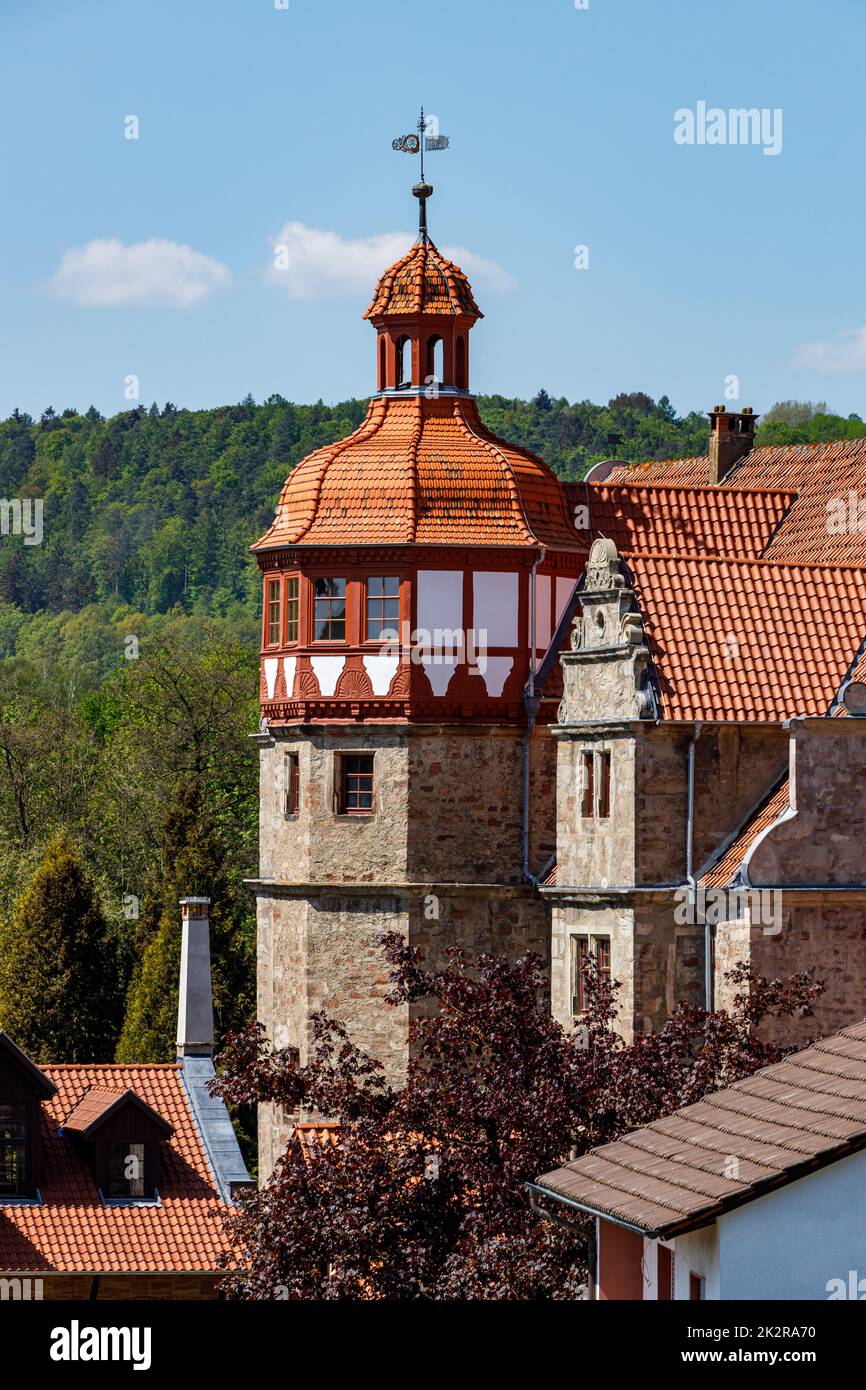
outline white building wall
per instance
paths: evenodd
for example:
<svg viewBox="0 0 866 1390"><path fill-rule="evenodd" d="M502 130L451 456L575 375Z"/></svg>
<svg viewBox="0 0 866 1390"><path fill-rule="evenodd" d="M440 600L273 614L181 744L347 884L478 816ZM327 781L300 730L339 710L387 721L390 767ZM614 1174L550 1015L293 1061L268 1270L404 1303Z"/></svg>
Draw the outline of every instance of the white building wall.
<svg viewBox="0 0 866 1390"><path fill-rule="evenodd" d="M690 1274L701 1275L705 1281L705 1300L716 1300L720 1299L720 1243L718 1222L710 1226L684 1236L680 1236L670 1243L674 1246L674 1299L679 1300L690 1300Z"/></svg>
<svg viewBox="0 0 866 1390"><path fill-rule="evenodd" d="M827 1300L829 1281L840 1280L855 1289L860 1279L866 1280L866 1153L854 1154L722 1217L719 1222L721 1289L719 1296L725 1299L767 1300L782 1299Z"/></svg>

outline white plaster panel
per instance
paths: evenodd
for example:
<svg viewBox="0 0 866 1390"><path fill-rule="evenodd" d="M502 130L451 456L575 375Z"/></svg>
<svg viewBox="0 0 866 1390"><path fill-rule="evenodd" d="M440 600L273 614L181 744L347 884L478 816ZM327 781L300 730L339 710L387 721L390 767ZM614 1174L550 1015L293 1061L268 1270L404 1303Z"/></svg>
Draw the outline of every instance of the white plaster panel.
<svg viewBox="0 0 866 1390"><path fill-rule="evenodd" d="M422 655L422 663L429 679L435 696L444 696L457 663L456 656L433 658Z"/></svg>
<svg viewBox="0 0 866 1390"><path fill-rule="evenodd" d="M267 695L269 699L273 698L279 662L278 658L264 658L264 671Z"/></svg>
<svg viewBox="0 0 866 1390"><path fill-rule="evenodd" d="M448 630L461 632L463 623L463 571L423 570L417 573L417 627L431 633Z"/></svg>
<svg viewBox="0 0 866 1390"><path fill-rule="evenodd" d="M473 614L473 624L479 643L481 632L486 629L488 647L516 647L518 642L519 573L515 572L493 572L477 571L473 576L474 603Z"/></svg>
<svg viewBox="0 0 866 1390"><path fill-rule="evenodd" d="M340 675L345 665L345 656L311 656L311 665L317 679L322 697L329 697L333 695Z"/></svg>
<svg viewBox="0 0 866 1390"><path fill-rule="evenodd" d="M370 679L374 694L378 696L386 695L399 666L399 655L388 656L378 655L364 655L363 664Z"/></svg>
<svg viewBox="0 0 866 1390"><path fill-rule="evenodd" d="M297 660L295 656L283 658L283 663L285 686L287 698L291 698L293 690Z"/></svg>
<svg viewBox="0 0 866 1390"><path fill-rule="evenodd" d="M545 650L549 645L552 634L550 616L551 588L551 577L547 575L537 575L536 580L536 603L535 632L537 649Z"/></svg>
<svg viewBox="0 0 866 1390"><path fill-rule="evenodd" d="M486 666L483 675L488 693L491 697L497 698L501 695L507 678L511 671L514 659L510 657L487 657Z"/></svg>
<svg viewBox="0 0 866 1390"><path fill-rule="evenodd" d="M573 589L575 580L570 577L557 577L556 581L555 602L555 608L556 622L558 623L565 608L566 604Z"/></svg>

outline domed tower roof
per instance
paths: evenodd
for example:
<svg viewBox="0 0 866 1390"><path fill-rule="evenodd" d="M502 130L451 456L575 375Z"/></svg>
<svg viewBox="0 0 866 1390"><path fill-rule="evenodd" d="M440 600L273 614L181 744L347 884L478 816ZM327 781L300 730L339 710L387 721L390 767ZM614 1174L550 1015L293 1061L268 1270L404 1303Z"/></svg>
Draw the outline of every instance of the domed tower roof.
<svg viewBox="0 0 866 1390"><path fill-rule="evenodd" d="M382 275L365 316L377 329L379 384L363 424L346 439L319 449L296 465L283 487L273 525L252 549L262 552L288 546L403 544L538 547L585 552L587 544L572 525L563 486L548 465L528 450L499 439L484 424L468 387L468 334L481 315L465 273L424 237Z"/></svg>
<svg viewBox="0 0 866 1390"><path fill-rule="evenodd" d="M443 256L430 240L416 242L408 253L384 272L377 283L372 302L363 317L375 321L382 316L426 313L443 314L464 314L475 320L483 316L475 301L469 281L460 267Z"/></svg>

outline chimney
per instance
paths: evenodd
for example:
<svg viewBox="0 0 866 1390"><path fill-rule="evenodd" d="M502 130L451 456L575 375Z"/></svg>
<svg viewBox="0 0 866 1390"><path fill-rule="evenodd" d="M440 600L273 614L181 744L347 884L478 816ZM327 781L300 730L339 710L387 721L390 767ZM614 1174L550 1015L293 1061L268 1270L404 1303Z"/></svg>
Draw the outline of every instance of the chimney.
<svg viewBox="0 0 866 1390"><path fill-rule="evenodd" d="M709 481L713 486L724 482L739 462L744 459L753 447L755 426L758 417L749 406L741 412L727 412L725 405L717 405L709 415Z"/></svg>
<svg viewBox="0 0 866 1390"><path fill-rule="evenodd" d="M212 1057L214 1049L214 1036L211 969L209 935L209 911L210 899L206 897L185 897L180 900L182 915L182 936L177 1036L177 1058L194 1057Z"/></svg>

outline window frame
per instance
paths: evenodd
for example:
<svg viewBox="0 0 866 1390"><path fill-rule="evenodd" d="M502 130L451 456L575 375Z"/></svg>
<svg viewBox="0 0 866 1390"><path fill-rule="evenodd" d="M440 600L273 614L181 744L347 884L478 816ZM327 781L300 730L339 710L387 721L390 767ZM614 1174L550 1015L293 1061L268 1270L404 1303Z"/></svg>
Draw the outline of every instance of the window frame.
<svg viewBox="0 0 866 1390"><path fill-rule="evenodd" d="M5 1183L0 1183L0 1203L28 1197L32 1195L30 1182L31 1162L31 1142L32 1106L26 1102L18 1101L1 1102L0 1108L10 1110L10 1131L14 1132L16 1125L14 1111L23 1111L20 1126L23 1130L23 1136L19 1138L0 1139L0 1151L4 1156L9 1150L13 1156L12 1161L16 1173L15 1190L5 1190ZM14 1156L19 1149L21 1162L19 1168ZM0 1173L4 1165L0 1162Z"/></svg>
<svg viewBox="0 0 866 1390"><path fill-rule="evenodd" d="M706 1301L706 1277L702 1274L690 1270L689 1277L689 1301Z"/></svg>
<svg viewBox="0 0 866 1390"><path fill-rule="evenodd" d="M326 574L313 576L310 585L311 627L311 645L335 646L348 645L350 617L350 586L352 582L350 575L346 574ZM320 600L329 604L329 626L335 621L331 615L331 604L342 597L344 608L342 620L343 628L343 637L320 637L317 632L318 622L316 607ZM343 595L337 594L316 595L316 586L323 582L344 584Z"/></svg>
<svg viewBox="0 0 866 1390"><path fill-rule="evenodd" d="M285 754L284 761L284 780L283 797L284 815L286 819L294 819L298 816L300 807L300 771L299 754L296 750Z"/></svg>
<svg viewBox="0 0 866 1390"><path fill-rule="evenodd" d="M370 750L347 750L335 753L334 780L334 809L337 816L344 819L359 819L373 817L376 812L376 769L375 752ZM370 806L349 806L350 795L347 780L348 776L357 777L369 777L369 788ZM356 771L349 773L347 765L353 760L370 759L370 773ZM358 796L363 794L357 785L353 795Z"/></svg>
<svg viewBox="0 0 866 1390"><path fill-rule="evenodd" d="M382 605L382 624L386 631L394 631L399 641L400 627L402 575L392 573L390 574L373 574L365 575L362 580L361 610L362 640L364 644L371 643L378 645L391 639L370 635L370 606L371 601ZM388 581L395 581L397 586L397 594L388 594L383 590L381 595L370 595L370 582L376 580L384 584ZM392 628L388 627L384 614L387 603L396 603L396 617Z"/></svg>
<svg viewBox="0 0 866 1390"><path fill-rule="evenodd" d="M580 819L607 820L611 818L613 797L612 754L610 749L580 749L579 778Z"/></svg>
<svg viewBox="0 0 866 1390"><path fill-rule="evenodd" d="M584 990L584 979L581 967L583 961L591 956L595 960L600 979L605 980L609 989L612 976L612 942L609 934L597 934L576 932L570 933L571 945L571 958L570 962L571 978L571 988L570 992L572 1019L584 1018L587 1012ZM599 961L600 950L604 952L606 958L603 965Z"/></svg>
<svg viewBox="0 0 866 1390"><path fill-rule="evenodd" d="M282 577L270 575L265 578L265 592L263 646L268 649L279 648L281 644L283 604L282 597ZM272 634L274 630L274 620L272 614L274 602L272 595L276 590L276 637L272 639Z"/></svg>
<svg viewBox="0 0 866 1390"><path fill-rule="evenodd" d="M284 576L283 613L283 637L284 645L298 645L300 641L301 627L301 575L296 572ZM289 632L291 620L289 614L294 607L294 621L295 635L290 637Z"/></svg>
<svg viewBox="0 0 866 1390"><path fill-rule="evenodd" d="M155 1196L152 1185L148 1191L151 1164L148 1149L148 1141L143 1139L127 1140L108 1140L105 1145L104 1180L103 1196L107 1202L136 1202L151 1199ZM112 1162L117 1150L122 1151L122 1156L126 1158L133 1155L133 1150L140 1150L141 1176L136 1179L123 1179L124 1183L130 1186L140 1184L141 1192L129 1190L121 1191L113 1191Z"/></svg>

